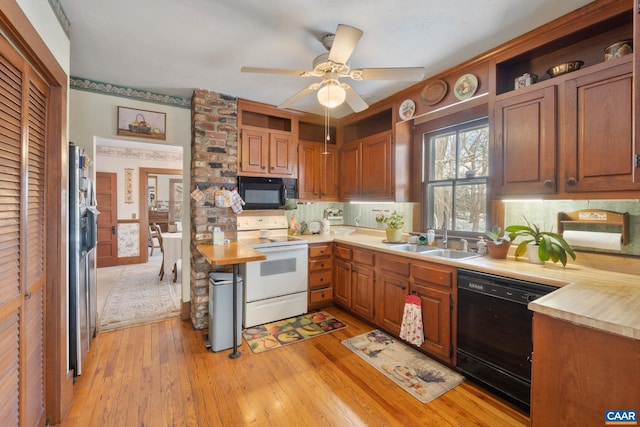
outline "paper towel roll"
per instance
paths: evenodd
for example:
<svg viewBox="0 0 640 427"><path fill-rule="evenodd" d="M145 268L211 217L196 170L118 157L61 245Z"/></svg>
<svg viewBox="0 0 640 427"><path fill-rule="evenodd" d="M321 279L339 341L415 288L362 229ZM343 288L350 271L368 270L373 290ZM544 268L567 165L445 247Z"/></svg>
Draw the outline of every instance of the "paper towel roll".
<svg viewBox="0 0 640 427"><path fill-rule="evenodd" d="M566 230L562 233L564 238L571 246L578 246L587 248L591 248L613 250L621 250L621 245L622 237L621 233L592 232L590 231Z"/></svg>

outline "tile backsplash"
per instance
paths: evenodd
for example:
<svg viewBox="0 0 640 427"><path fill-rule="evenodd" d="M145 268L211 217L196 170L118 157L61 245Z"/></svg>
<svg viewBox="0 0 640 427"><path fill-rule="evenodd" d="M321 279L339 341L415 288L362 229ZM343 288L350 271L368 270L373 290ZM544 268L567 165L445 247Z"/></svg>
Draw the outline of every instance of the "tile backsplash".
<svg viewBox="0 0 640 427"><path fill-rule="evenodd" d="M505 212L505 224L524 224L524 216L531 222L539 225L544 231L557 231L557 213L575 211L585 209L601 209L623 213L628 212L630 216L630 244L622 246L622 250L609 252L631 255L640 255L640 200L549 200L547 201L516 201L506 203ZM405 217L405 224L404 231L420 231L418 226L413 226L414 221L419 224L419 204L413 203L371 203L355 204L335 202L314 202L306 204L300 203L295 210L285 211L289 219L294 213L298 222L306 222L319 221L324 218L324 210L328 208L337 208L343 210L343 220L331 220L332 226L340 225L357 226L376 229L384 229L383 225L376 222L375 217L378 210L391 211L396 210L403 213Z"/></svg>
<svg viewBox="0 0 640 427"><path fill-rule="evenodd" d="M557 232L557 212L569 212L587 209L600 209L622 213L629 212L630 222L630 243L622 246L620 251L614 251L598 250L598 252L618 253L630 255L640 255L640 200L603 200L599 201L589 200L549 200L545 201L517 201L505 203L505 225L518 224L525 224L525 217L530 223L538 225L542 230ZM602 231L593 229L587 231Z"/></svg>

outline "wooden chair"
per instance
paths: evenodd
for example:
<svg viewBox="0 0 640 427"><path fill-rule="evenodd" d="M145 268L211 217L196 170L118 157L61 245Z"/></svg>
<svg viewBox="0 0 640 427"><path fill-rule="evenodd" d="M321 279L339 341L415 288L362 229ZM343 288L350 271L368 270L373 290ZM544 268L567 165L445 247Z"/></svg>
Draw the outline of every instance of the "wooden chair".
<svg viewBox="0 0 640 427"><path fill-rule="evenodd" d="M159 246L161 250L163 257L159 275L161 281L164 277L164 251L162 233L160 226L156 224L154 224L158 236ZM173 282L177 282L177 263L175 263L173 267L173 271L174 275Z"/></svg>
<svg viewBox="0 0 640 427"><path fill-rule="evenodd" d="M153 256L154 248L160 248L161 246L158 235L158 233L156 230L156 224L154 223L153 225L149 225L148 228L148 247L152 249L151 250L150 256Z"/></svg>

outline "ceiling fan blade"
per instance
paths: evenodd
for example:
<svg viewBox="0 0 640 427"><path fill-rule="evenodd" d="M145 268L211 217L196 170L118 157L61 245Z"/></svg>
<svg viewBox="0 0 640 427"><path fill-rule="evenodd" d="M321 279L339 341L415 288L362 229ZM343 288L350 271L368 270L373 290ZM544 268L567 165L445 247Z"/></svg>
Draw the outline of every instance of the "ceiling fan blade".
<svg viewBox="0 0 640 427"><path fill-rule="evenodd" d="M345 101L351 108L355 112L359 112L364 110L368 108L368 105L353 88L345 84L344 86L346 93L346 97Z"/></svg>
<svg viewBox="0 0 640 427"><path fill-rule="evenodd" d="M332 46L330 50L328 58L329 60L339 64L346 64L363 34L362 30L343 24L339 24L337 28Z"/></svg>
<svg viewBox="0 0 640 427"><path fill-rule="evenodd" d="M355 80L393 80L416 81L420 81L424 79L426 71L424 67L406 67L402 68L377 68L355 69L350 72L350 76Z"/></svg>
<svg viewBox="0 0 640 427"><path fill-rule="evenodd" d="M277 107L283 109L292 107L296 103L308 95L313 92L318 88L318 84L314 83L298 92L286 100Z"/></svg>
<svg viewBox="0 0 640 427"><path fill-rule="evenodd" d="M307 72L300 70L278 69L270 68L250 67L244 66L241 68L241 72L258 73L284 74L303 76Z"/></svg>

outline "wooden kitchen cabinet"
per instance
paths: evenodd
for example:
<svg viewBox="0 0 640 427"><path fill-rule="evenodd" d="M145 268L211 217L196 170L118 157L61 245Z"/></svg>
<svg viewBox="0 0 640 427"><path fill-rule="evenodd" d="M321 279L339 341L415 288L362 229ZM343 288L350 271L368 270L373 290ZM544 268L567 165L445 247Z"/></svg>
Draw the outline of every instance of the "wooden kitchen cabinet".
<svg viewBox="0 0 640 427"><path fill-rule="evenodd" d="M374 276L373 267L375 263L375 253L371 251L339 244L335 244L334 247L334 301L345 308L367 320L373 320L374 314Z"/></svg>
<svg viewBox="0 0 640 427"><path fill-rule="evenodd" d="M406 298L409 293L410 281L409 282L410 268L409 259L401 257L396 257L385 254L381 254L377 257L376 268L375 293L374 297L376 310L375 311L374 322L383 329L397 336L400 335Z"/></svg>
<svg viewBox="0 0 640 427"><path fill-rule="evenodd" d="M296 148L294 138L297 127L297 122L292 116L273 107L258 103L244 100L238 101L239 129L240 134L238 160L239 158L238 173L247 176L268 176L290 178L296 176Z"/></svg>
<svg viewBox="0 0 640 427"><path fill-rule="evenodd" d="M340 170L341 170L341 200L394 200L392 159L393 160L391 131L385 131L345 145L342 150Z"/></svg>
<svg viewBox="0 0 640 427"><path fill-rule="evenodd" d="M604 67L604 63L598 67L594 66L594 72L566 81L565 85L566 113L567 118L563 143L564 191L568 193L636 190L640 189L640 169L634 160L633 118L632 99L633 78L632 73L632 55L613 60L619 65Z"/></svg>
<svg viewBox="0 0 640 427"><path fill-rule="evenodd" d="M299 142L298 147L298 199L305 201L311 200L332 201L337 201L339 197L338 190L338 148L334 145L327 145L325 150L325 145L317 142Z"/></svg>
<svg viewBox="0 0 640 427"><path fill-rule="evenodd" d="M535 313L533 321L533 348L531 398L531 427L541 427L555 425L567 425L584 426L605 424L605 411L616 409L638 409L640 396L640 340L633 339L578 325L537 313Z"/></svg>
<svg viewBox="0 0 640 427"><path fill-rule="evenodd" d="M513 93L496 101L494 107L494 141L492 159L492 175L497 193L503 195L554 194L556 190L556 154L557 150L556 135L557 131L556 116L556 85L536 90L529 90L523 94Z"/></svg>
<svg viewBox="0 0 640 427"><path fill-rule="evenodd" d="M333 264L332 243L309 244L308 286L309 288L309 299L308 304L309 310L313 310L327 306L332 304L333 298Z"/></svg>
<svg viewBox="0 0 640 427"><path fill-rule="evenodd" d="M293 136L287 133L273 132L248 128L244 128L241 132L240 160L240 165L239 172L243 174L276 176L279 177L293 177L295 170L295 153L293 140Z"/></svg>
<svg viewBox="0 0 640 427"><path fill-rule="evenodd" d="M424 338L424 342L421 346L422 350L450 365L454 365L455 304L453 291L457 279L457 273L455 268L440 264L425 262L419 262L411 264L411 272L410 291L420 297L421 302Z"/></svg>

